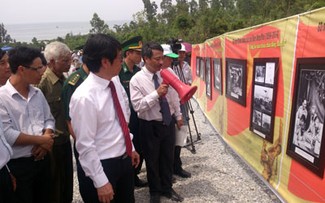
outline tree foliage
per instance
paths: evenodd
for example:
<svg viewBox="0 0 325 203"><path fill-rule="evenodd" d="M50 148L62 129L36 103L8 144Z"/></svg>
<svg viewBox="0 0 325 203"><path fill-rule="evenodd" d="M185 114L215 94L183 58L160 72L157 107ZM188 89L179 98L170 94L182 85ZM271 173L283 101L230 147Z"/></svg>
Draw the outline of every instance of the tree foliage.
<svg viewBox="0 0 325 203"><path fill-rule="evenodd" d="M185 41L193 43L200 43L207 39L223 34L223 33L248 27L301 13L325 6L325 0L266 0L262 1L258 0L168 0L162 0L160 4L160 12L158 12L158 6L155 1L147 0L142 0L144 6L143 10L133 15L133 20L122 25L115 25L111 31L108 26L95 12L90 22L92 28L89 33L103 33L112 35L122 42L129 39L134 36L139 35L143 36L143 41L156 41L161 43L165 43L172 38L181 38ZM82 46L89 35L76 35L68 34L63 38L54 39L66 43L72 50ZM7 33L2 23L0 25L0 44L9 44L14 42ZM33 46L43 47L47 43L54 40L38 41L35 37L32 41ZM21 44L20 42L15 44Z"/></svg>
<svg viewBox="0 0 325 203"><path fill-rule="evenodd" d="M90 23L92 27L92 30L91 28L90 33L95 33L93 34L100 33L107 33L109 29L109 27L105 22L105 21L100 18L96 12L95 14L94 12L93 17L90 22Z"/></svg>
<svg viewBox="0 0 325 203"><path fill-rule="evenodd" d="M3 23L1 23L0 26L0 43L8 43L15 42L15 40L11 38L11 37L8 33L7 35L7 30L5 28Z"/></svg>

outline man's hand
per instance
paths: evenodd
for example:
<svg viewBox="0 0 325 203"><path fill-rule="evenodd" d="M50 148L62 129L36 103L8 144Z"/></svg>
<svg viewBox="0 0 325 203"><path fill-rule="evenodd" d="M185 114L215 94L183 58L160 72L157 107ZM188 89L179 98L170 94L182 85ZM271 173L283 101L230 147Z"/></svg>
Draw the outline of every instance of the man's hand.
<svg viewBox="0 0 325 203"><path fill-rule="evenodd" d="M183 126L183 119L177 120L177 124L176 122L177 126L177 127L180 131L182 124Z"/></svg>
<svg viewBox="0 0 325 203"><path fill-rule="evenodd" d="M167 94L169 85L167 84L162 83L157 89L158 90L156 90L159 96L160 97L165 96Z"/></svg>
<svg viewBox="0 0 325 203"><path fill-rule="evenodd" d="M42 144L40 144L40 148L41 147L46 150L49 151L53 150L52 149L52 145L53 147L54 139L53 141L54 134L50 132L46 132L41 136L42 142Z"/></svg>
<svg viewBox="0 0 325 203"><path fill-rule="evenodd" d="M34 160L37 161L44 159L44 157L47 153L48 151L45 149L39 146L34 146L32 149L32 155L34 156Z"/></svg>
<svg viewBox="0 0 325 203"><path fill-rule="evenodd" d="M140 157L138 153L135 151L132 152L132 158L131 156L132 162L132 166L136 167L135 168L139 165L140 161Z"/></svg>
<svg viewBox="0 0 325 203"><path fill-rule="evenodd" d="M114 197L114 191L111 184L109 183L108 183L103 186L99 188L97 188L97 192L99 201L102 203L110 203L111 199L112 201Z"/></svg>

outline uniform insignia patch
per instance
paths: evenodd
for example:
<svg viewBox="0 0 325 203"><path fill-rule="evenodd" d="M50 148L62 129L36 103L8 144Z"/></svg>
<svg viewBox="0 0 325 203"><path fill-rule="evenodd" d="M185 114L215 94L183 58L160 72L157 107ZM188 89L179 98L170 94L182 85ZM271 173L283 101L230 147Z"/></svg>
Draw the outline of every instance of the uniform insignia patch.
<svg viewBox="0 0 325 203"><path fill-rule="evenodd" d="M80 78L81 77L80 74L75 74L69 81L68 83L71 85L74 85L72 86L76 85L76 84Z"/></svg>

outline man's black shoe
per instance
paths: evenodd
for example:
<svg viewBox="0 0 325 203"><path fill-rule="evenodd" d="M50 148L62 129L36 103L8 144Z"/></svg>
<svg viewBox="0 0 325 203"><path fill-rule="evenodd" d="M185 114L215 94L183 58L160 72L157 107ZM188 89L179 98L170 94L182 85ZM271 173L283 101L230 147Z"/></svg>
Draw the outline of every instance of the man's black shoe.
<svg viewBox="0 0 325 203"><path fill-rule="evenodd" d="M150 195L150 203L160 203L160 195Z"/></svg>
<svg viewBox="0 0 325 203"><path fill-rule="evenodd" d="M172 183L176 183L177 182L176 177L172 176Z"/></svg>
<svg viewBox="0 0 325 203"><path fill-rule="evenodd" d="M144 187L148 186L148 182L146 182L140 179L136 176L135 181L134 185L135 183L135 187Z"/></svg>
<svg viewBox="0 0 325 203"><path fill-rule="evenodd" d="M174 174L179 176L183 178L190 178L191 177L191 173L186 171L183 169L177 171L175 171Z"/></svg>
<svg viewBox="0 0 325 203"><path fill-rule="evenodd" d="M171 190L171 191L167 193L162 193L163 196L168 197L166 198L173 200L171 201L181 202L185 199L178 194L172 189Z"/></svg>

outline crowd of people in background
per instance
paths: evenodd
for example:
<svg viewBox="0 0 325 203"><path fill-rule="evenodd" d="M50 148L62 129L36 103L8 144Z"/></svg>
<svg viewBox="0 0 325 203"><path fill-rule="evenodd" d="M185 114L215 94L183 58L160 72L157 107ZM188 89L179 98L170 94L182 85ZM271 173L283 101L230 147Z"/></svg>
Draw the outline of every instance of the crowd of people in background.
<svg viewBox="0 0 325 203"><path fill-rule="evenodd" d="M82 50L73 51L64 43L55 41L48 44L42 53L39 49L21 46L8 51L0 50L0 197L0 203L52 203L67 203L73 201L73 155L76 163L79 191L84 202L135 202L134 187L149 187L150 202L159 203L162 196L181 203L184 199L172 187L175 180L174 175L189 179L192 174L182 168L181 149L187 141L188 110L184 104L180 104L178 94L174 88L164 83L160 71L164 68L190 86L192 82L191 66L186 61L187 53L183 44L176 54L171 45L153 42L143 43L140 35L121 43L111 36L102 34L94 34L88 38ZM145 162L147 180L142 180L138 177Z"/></svg>

